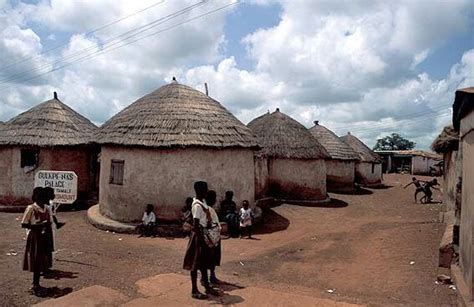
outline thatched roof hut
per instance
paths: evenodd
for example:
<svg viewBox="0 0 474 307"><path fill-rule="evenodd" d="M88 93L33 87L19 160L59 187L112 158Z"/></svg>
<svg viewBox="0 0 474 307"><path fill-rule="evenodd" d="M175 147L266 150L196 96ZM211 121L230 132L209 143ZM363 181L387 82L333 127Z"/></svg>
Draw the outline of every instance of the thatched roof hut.
<svg viewBox="0 0 474 307"><path fill-rule="evenodd" d="M353 150L353 151L357 153L359 157L359 161L356 162L355 169L355 179L359 184L367 186L373 186L380 185L382 180L382 159L359 139L353 135L349 131L348 134L339 138Z"/></svg>
<svg viewBox="0 0 474 307"><path fill-rule="evenodd" d="M11 119L4 125L0 139L0 145L19 145L42 146L71 146L89 144L93 141L94 134L97 128L93 123L60 101L54 92L54 98L50 100L43 102Z"/></svg>
<svg viewBox="0 0 474 307"><path fill-rule="evenodd" d="M326 162L327 168L327 180L328 190L333 191L349 191L354 189L354 174L355 162L359 160L358 155L334 133L325 127L319 124L319 121L314 121L315 125L309 129L311 133L327 151L330 157Z"/></svg>
<svg viewBox="0 0 474 307"><path fill-rule="evenodd" d="M327 151L331 159L340 160L355 161L359 159L358 155L354 152L355 151L351 148L341 140L339 138L335 133L323 126L319 124L319 121L315 121L313 127L309 129L311 133Z"/></svg>
<svg viewBox="0 0 474 307"><path fill-rule="evenodd" d="M353 135L349 132L348 133L348 134L339 138L346 144L357 154L359 159L361 162L374 163L380 163L382 162L381 158L366 145L359 139Z"/></svg>
<svg viewBox="0 0 474 307"><path fill-rule="evenodd" d="M258 138L259 143L262 148L257 154L261 156L288 159L324 159L330 157L324 148L311 134L304 126L289 116L281 112L278 108L275 112L265 114L251 121L248 126Z"/></svg>
<svg viewBox="0 0 474 307"><path fill-rule="evenodd" d="M457 151L459 146L459 132L455 131L453 126L446 126L434 141L431 146L432 150L439 154L445 153L449 151Z"/></svg>
<svg viewBox="0 0 474 307"><path fill-rule="evenodd" d="M0 195L8 194L17 197L30 197L34 184L35 173L39 170L74 171L78 177L78 186L79 198L90 198L94 190L94 174L91 166L95 163L95 150L92 143L97 127L87 119L60 101L55 91L53 98L37 105L6 122L1 129L0 138L0 168L6 172L8 179L0 180Z"/></svg>
<svg viewBox="0 0 474 307"><path fill-rule="evenodd" d="M180 84L174 80L169 84L165 85L136 101L106 122L99 130L96 140L101 146L100 213L113 219L124 222L131 222L140 220L144 205L148 203L156 204L155 209L158 217L167 220L177 220L180 216L180 210L186 198L194 195L193 183L198 180L204 180L221 196L228 190L234 190L237 201L246 199L252 202L254 198L254 179L253 158L254 152L258 147L256 138L249 129L214 99L188 86Z"/></svg>
<svg viewBox="0 0 474 307"><path fill-rule="evenodd" d="M274 112L263 115L251 121L248 126L258 138L259 143L262 148L256 155L256 194L261 198L270 196L281 199L292 200L306 200L319 201L327 199L326 186L326 169L324 159L329 157L326 151L304 126L278 109Z"/></svg>
<svg viewBox="0 0 474 307"><path fill-rule="evenodd" d="M233 147L252 148L257 146L257 142L251 131L217 101L206 95L185 85L179 84L175 81L139 99L106 122L101 128L96 141L100 144L170 148L177 147L192 147L229 148Z"/></svg>

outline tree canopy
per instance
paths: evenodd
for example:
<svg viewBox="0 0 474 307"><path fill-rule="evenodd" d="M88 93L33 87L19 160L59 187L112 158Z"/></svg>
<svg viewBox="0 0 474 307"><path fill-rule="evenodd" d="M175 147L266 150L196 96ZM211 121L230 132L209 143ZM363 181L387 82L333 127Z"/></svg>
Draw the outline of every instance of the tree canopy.
<svg viewBox="0 0 474 307"><path fill-rule="evenodd" d="M404 138L400 135L397 133L392 133L392 134L380 139L378 139L376 145L372 148L375 150L410 150L414 148L416 144L416 143Z"/></svg>

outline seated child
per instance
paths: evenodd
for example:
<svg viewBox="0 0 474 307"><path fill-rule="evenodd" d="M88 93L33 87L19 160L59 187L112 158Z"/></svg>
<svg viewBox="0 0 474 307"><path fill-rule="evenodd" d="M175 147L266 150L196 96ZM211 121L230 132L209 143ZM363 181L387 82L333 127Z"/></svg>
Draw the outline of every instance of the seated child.
<svg viewBox="0 0 474 307"><path fill-rule="evenodd" d="M140 234L139 237L145 236L147 237L151 236L156 237L156 217L154 213L154 207L152 204L148 204L142 218L142 224L139 225L138 228Z"/></svg>
<svg viewBox="0 0 474 307"><path fill-rule="evenodd" d="M243 238L245 231L247 234L249 239L251 239L251 232L253 215L252 211L249 207L249 202L245 199L242 203L242 208L241 208L239 213L240 221L240 238Z"/></svg>

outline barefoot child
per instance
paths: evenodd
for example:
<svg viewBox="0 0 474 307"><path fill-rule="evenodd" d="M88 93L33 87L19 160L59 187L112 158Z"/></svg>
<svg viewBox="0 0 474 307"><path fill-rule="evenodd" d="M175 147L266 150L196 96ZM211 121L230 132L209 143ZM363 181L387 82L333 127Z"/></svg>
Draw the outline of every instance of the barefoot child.
<svg viewBox="0 0 474 307"><path fill-rule="evenodd" d="M424 192L424 190L421 183L424 181L419 180L415 177L412 177L412 182L404 186L404 190L405 189L409 186L413 184L414 185L416 189L414 195L415 203L417 203L417 195L422 192Z"/></svg>
<svg viewBox="0 0 474 307"><path fill-rule="evenodd" d="M245 232L246 233L247 233L249 239L251 239L251 231L253 214L251 209L249 207L249 202L245 199L242 204L242 209L241 207L239 215L240 217L240 227L241 233L240 238L243 238Z"/></svg>
<svg viewBox="0 0 474 307"><path fill-rule="evenodd" d="M51 219L47 205L49 200L43 188L38 187L34 189L32 198L34 203L26 208L21 223L22 227L28 229L25 253L23 263L23 270L33 272L33 285L31 289L34 294L38 296L44 296L46 291L47 290L40 286L40 274L50 268L50 255L52 252L50 238L46 230L51 227Z"/></svg>

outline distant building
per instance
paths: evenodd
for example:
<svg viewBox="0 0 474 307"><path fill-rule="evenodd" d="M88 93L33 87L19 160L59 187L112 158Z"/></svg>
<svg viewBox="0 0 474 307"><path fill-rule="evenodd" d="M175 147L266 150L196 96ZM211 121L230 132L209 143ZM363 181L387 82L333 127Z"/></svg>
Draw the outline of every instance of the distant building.
<svg viewBox="0 0 474 307"><path fill-rule="evenodd" d="M272 197L283 200L300 200L323 201L329 200L326 190L326 169L325 160L328 156L327 152L303 125L277 109L275 112L263 115L251 121L248 126L255 134L262 149L256 153L255 162L256 184L256 192L257 198Z"/></svg>
<svg viewBox="0 0 474 307"><path fill-rule="evenodd" d="M133 222L140 221L146 204L153 204L158 218L168 220L178 220L187 197L194 197L193 183L199 180L207 181L210 189L214 189L220 197L228 190L233 190L237 201L247 200L254 203L254 152L258 147L256 138L249 129L222 106L219 102L192 88L178 83L174 81L139 99L108 120L99 130L97 141L101 146L101 159L99 205L100 213L114 220L125 222Z"/></svg>
<svg viewBox="0 0 474 307"><path fill-rule="evenodd" d="M382 159L359 139L350 133L346 135L339 138L342 140L354 150L359 156L359 161L356 162L355 167L355 181L360 184L366 186L379 186L382 182Z"/></svg>
<svg viewBox="0 0 474 307"><path fill-rule="evenodd" d="M350 191L354 189L355 175L355 164L359 159L358 155L334 133L325 127L320 125L318 121L314 121L315 125L309 129L311 133L316 139L325 149L328 153L330 157L326 160L327 178L327 187L329 191Z"/></svg>
<svg viewBox="0 0 474 307"><path fill-rule="evenodd" d="M459 149L462 154L462 184L461 213L459 243L459 263L462 276L456 276L456 281L459 289L467 289L466 293L462 292L460 293L465 300L465 305L470 305L474 300L474 190L474 93L474 87L456 91L453 107L453 123L454 131L459 133L459 140L460 144Z"/></svg>
<svg viewBox="0 0 474 307"><path fill-rule="evenodd" d="M0 195L8 195L16 197L30 197L34 187L35 172L42 170L73 171L78 175L78 197L84 199L92 198L97 190L96 181L97 160L96 149L92 143L97 127L84 117L60 101L54 92L54 98L37 105L25 112L18 115L7 122L0 128L0 174Z"/></svg>
<svg viewBox="0 0 474 307"><path fill-rule="evenodd" d="M384 173L409 173L415 175L426 175L437 176L441 174L442 170L442 157L435 153L418 150L386 150L382 151L375 151L383 160L382 168Z"/></svg>

